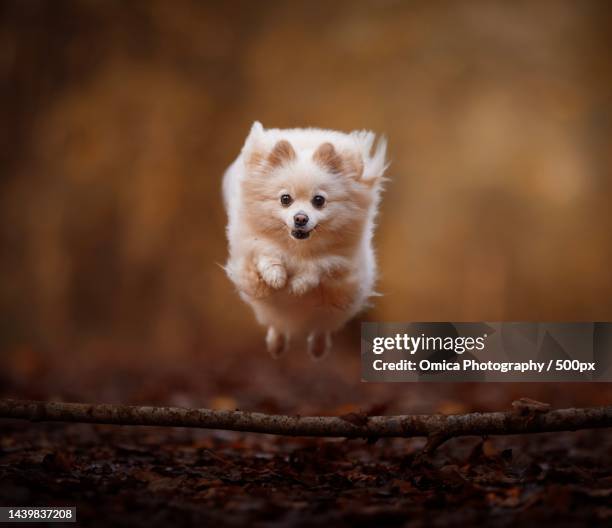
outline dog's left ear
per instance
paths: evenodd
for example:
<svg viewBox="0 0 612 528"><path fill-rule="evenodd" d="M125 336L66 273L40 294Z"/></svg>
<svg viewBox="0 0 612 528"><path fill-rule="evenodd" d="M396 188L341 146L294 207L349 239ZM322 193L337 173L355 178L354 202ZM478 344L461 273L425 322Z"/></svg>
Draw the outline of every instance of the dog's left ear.
<svg viewBox="0 0 612 528"><path fill-rule="evenodd" d="M320 145L313 155L313 160L322 167L334 173L343 175L357 180L361 180L363 175L363 161L359 155L349 152L338 153L335 148L331 143L327 142Z"/></svg>

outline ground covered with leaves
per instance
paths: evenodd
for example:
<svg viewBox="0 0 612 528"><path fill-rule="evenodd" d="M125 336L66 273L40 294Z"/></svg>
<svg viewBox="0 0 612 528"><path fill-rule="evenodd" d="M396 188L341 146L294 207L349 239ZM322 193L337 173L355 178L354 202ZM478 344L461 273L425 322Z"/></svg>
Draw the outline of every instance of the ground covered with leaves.
<svg viewBox="0 0 612 528"><path fill-rule="evenodd" d="M325 523L335 526L375 525L440 525L489 521L501 525L552 523L568 526L612 522L612 440L609 434L588 432L506 440L454 439L429 461L416 458L421 442L385 439L372 446L363 441L291 439L229 433L206 434L198 431L81 425L43 425L5 424L0 454L0 501L4 504L76 505L79 521L96 526L112 524L130 526L207 525L279 525L302 526Z"/></svg>
<svg viewBox="0 0 612 528"><path fill-rule="evenodd" d="M372 444L362 440L286 438L234 432L105 425L30 423L4 420L0 422L0 505L75 505L79 524L94 526L305 526L320 524L335 526L383 525L406 526L489 523L502 526L553 523L563 526L612 523L612 434L604 430L488 438L459 438L448 441L430 458L420 457L424 439L382 439ZM359 358L344 351L314 365L301 354L275 362L262 355L226 355L211 361L202 359L179 365L150 363L129 364L111 356L104 362L98 358L94 368L86 356L57 368L41 356L25 352L14 355L1 374L3 396L71 401L163 404L295 414L349 415L353 413L395 414L414 412L462 413L471 411L508 410L512 401L524 396L551 403L555 408L609 403L610 387L606 384L367 384L359 382Z"/></svg>

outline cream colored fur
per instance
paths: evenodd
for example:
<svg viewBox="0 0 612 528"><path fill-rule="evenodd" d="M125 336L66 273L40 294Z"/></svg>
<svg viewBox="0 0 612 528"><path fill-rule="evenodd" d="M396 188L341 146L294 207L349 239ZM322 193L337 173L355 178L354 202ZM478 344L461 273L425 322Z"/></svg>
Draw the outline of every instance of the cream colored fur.
<svg viewBox="0 0 612 528"><path fill-rule="evenodd" d="M286 349L292 336L305 336L312 358L321 358L331 347L331 335L362 309L372 295L377 273L372 238L384 171L386 143L383 138L373 150L375 134L364 131L346 133L317 129L265 129L256 121L240 154L226 172L223 181L223 196L228 215L229 258L225 269L243 299L252 307L259 323L269 328L265 341L272 356L278 356ZM305 214L309 221L301 230L308 234L306 239L295 239L295 214ZM316 194L325 197L325 205L318 209L311 201ZM284 207L280 201L283 194L291 195L292 202Z"/></svg>

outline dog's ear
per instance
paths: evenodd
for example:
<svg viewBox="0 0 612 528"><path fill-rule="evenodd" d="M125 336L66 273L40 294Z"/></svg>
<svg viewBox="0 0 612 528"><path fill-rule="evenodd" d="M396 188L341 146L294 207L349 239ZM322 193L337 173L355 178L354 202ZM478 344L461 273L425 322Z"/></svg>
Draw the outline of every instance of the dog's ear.
<svg viewBox="0 0 612 528"><path fill-rule="evenodd" d="M320 145L313 155L313 160L324 168L334 173L339 174L359 180L363 177L363 161L359 155L349 152L338 153L335 148L331 143L327 142Z"/></svg>
<svg viewBox="0 0 612 528"><path fill-rule="evenodd" d="M271 169L278 167L295 159L296 155L295 151L291 145L287 140L281 140L277 142L271 151L267 152L263 126L259 122L255 122L252 127L243 147L242 152L244 162L247 168L252 171L264 172Z"/></svg>
<svg viewBox="0 0 612 528"><path fill-rule="evenodd" d="M342 173L344 166L343 160L337 152L332 144L327 142L320 145L313 155L313 160L321 166L335 173Z"/></svg>
<svg viewBox="0 0 612 528"><path fill-rule="evenodd" d="M270 168L274 168L295 160L296 154L291 144L286 140L279 140L267 157L267 164Z"/></svg>

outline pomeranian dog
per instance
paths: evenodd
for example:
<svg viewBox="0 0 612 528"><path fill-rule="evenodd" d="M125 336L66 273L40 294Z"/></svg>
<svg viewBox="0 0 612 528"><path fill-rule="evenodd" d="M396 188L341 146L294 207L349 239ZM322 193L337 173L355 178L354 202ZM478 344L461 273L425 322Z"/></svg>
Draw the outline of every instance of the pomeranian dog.
<svg viewBox="0 0 612 528"><path fill-rule="evenodd" d="M373 150L375 135L367 130L348 133L318 129L264 129L259 122L255 122L238 157L225 173L223 183L224 201L228 215L229 258L225 270L241 296L252 308L259 323L267 327L266 345L271 355L278 358L287 348L291 337L306 336L308 350L314 360L322 357L331 349L331 335L362 309L372 295L377 273L372 237L386 163L386 142L383 137Z"/></svg>

